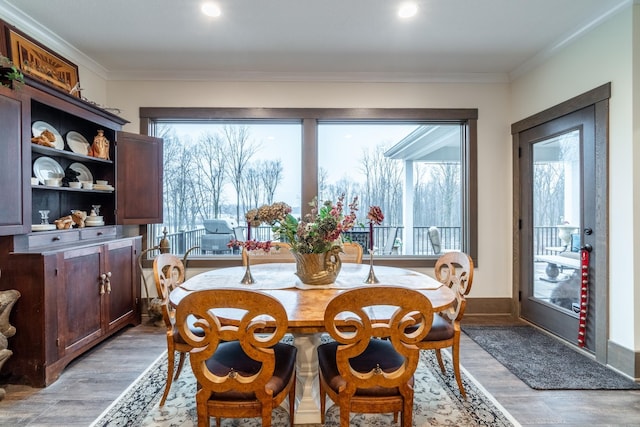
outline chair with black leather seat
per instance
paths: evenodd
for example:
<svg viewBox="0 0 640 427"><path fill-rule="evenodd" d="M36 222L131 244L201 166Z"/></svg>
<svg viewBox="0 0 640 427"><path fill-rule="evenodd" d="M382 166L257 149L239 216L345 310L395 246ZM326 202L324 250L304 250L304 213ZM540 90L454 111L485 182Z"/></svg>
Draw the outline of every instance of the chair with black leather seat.
<svg viewBox="0 0 640 427"><path fill-rule="evenodd" d="M459 358L460 348L460 324L466 308L466 298L472 287L474 267L473 259L463 252L447 252L438 259L434 268L436 279L440 282L450 287L454 292L456 299L453 307L435 315L431 330L425 339L417 345L422 349L435 350L442 373L446 373L440 350L444 348L452 347L452 360L455 376L461 395L466 397L460 374Z"/></svg>
<svg viewBox="0 0 640 427"><path fill-rule="evenodd" d="M167 253L161 253L154 259L153 266L154 278L163 318L166 328L166 333L168 352L168 370L165 390L160 402L160 406L163 406L167 398L173 380L178 378L184 364L185 357L191 347L185 343L175 327L175 311L169 301L169 295L171 291L184 282L185 278L185 270L183 262L177 256ZM179 352L179 361L177 370L174 377L175 352Z"/></svg>
<svg viewBox="0 0 640 427"><path fill-rule="evenodd" d="M413 394L413 376L419 360L419 350L417 345L429 332L433 316L433 309L430 300L418 291L395 286L373 287L368 286L345 291L334 298L327 306L324 319L326 330L335 341L321 345L317 348L320 384L321 422L325 422L325 409L327 396L340 407L340 426L349 427L350 412L365 413L391 413L395 416L400 411L403 427L412 426Z"/></svg>
<svg viewBox="0 0 640 427"><path fill-rule="evenodd" d="M287 315L279 301L264 293L241 289L212 289L191 292L179 302L176 314L177 329L191 347L190 356L191 367L198 383L196 398L198 426L209 426L210 416L214 416L219 427L221 418L261 417L263 426L271 426L272 410L289 397L290 424L293 425L295 398L295 366L297 350L294 346L280 342L288 327ZM194 325L203 331L202 335L195 333L189 323L190 315L195 318ZM237 318L229 313L241 313Z"/></svg>

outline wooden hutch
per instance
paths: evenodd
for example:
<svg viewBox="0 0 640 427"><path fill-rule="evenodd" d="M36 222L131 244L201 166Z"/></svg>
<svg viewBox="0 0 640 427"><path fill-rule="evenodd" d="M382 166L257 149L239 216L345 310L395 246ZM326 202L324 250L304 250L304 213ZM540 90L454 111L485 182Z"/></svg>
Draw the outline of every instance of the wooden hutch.
<svg viewBox="0 0 640 427"><path fill-rule="evenodd" d="M140 225L162 222L162 140L120 131L127 121L82 99L67 94L44 83L25 77L27 85L13 89L0 86L0 193L2 197L0 204L0 289L17 289L22 295L12 311L11 320L17 331L9 344L14 354L4 366L2 374L9 381L44 387L54 382L69 362L123 327L140 323L140 273L137 268L137 258L141 251ZM32 185L34 161L47 156L65 170L75 162L90 171L94 180L107 180L113 189L91 189ZM71 149L65 136L64 147L51 148L31 143L32 124L42 121L53 126L63 136L73 131L84 136L90 144L100 128L110 142L109 159L96 158ZM40 210L49 210L50 222L75 210L90 212L93 205L99 205L105 225L49 231L32 231L32 224L41 224Z"/></svg>

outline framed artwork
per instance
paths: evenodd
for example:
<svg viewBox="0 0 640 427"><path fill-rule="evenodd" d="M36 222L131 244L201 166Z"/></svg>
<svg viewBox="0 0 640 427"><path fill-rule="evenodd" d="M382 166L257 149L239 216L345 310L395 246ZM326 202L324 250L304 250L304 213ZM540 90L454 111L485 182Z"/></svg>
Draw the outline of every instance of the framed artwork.
<svg viewBox="0 0 640 427"><path fill-rule="evenodd" d="M79 80L77 65L70 62L14 28L5 24L5 35L7 38L8 56L16 67L21 70L24 74L45 82L67 93L71 93ZM72 94L80 98L80 91L74 90Z"/></svg>

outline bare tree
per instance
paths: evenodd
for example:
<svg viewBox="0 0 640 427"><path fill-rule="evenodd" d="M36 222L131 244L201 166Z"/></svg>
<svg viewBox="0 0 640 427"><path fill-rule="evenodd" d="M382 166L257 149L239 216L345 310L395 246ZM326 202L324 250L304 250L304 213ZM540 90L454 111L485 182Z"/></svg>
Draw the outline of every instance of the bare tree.
<svg viewBox="0 0 640 427"><path fill-rule="evenodd" d="M328 196L327 192L328 184L328 171L320 166L318 174L318 195L319 199L324 199Z"/></svg>
<svg viewBox="0 0 640 427"><path fill-rule="evenodd" d="M227 171L232 184L236 192L236 220L240 224L240 218L241 198L243 181L242 177L245 169L253 156L258 150L259 146L250 140L250 130L248 126L244 125L225 125L222 130L222 133L226 143L227 151L227 160L229 164Z"/></svg>
<svg viewBox="0 0 640 427"><path fill-rule="evenodd" d="M432 181L435 185L436 194L435 195L436 199L439 203L437 210L438 216L437 220L439 225L446 226L458 226L460 222L461 195L460 190L460 163L435 163L431 169Z"/></svg>
<svg viewBox="0 0 640 427"><path fill-rule="evenodd" d="M402 223L402 178L403 166L401 162L384 156L384 144L380 144L371 150L365 150L361 159L360 169L367 178L365 195L362 201L362 206L379 205L385 214L385 223L393 225Z"/></svg>
<svg viewBox="0 0 640 427"><path fill-rule="evenodd" d="M258 167L246 167L242 176L243 185L242 186L242 195L243 203L247 209L258 208L262 203L263 199L262 195L264 190L261 186L261 174Z"/></svg>
<svg viewBox="0 0 640 427"><path fill-rule="evenodd" d="M283 167L282 162L279 158L278 160L269 160L259 163L258 170L260 171L261 181L261 188L264 190L265 198L264 202L271 205L274 201L274 195L278 186L282 182L283 176Z"/></svg>
<svg viewBox="0 0 640 427"><path fill-rule="evenodd" d="M163 136L164 142L163 146L164 158L164 196L166 210L165 223L169 230L174 231L189 228L195 228L195 202L197 198L194 190L195 176L193 151L190 142L186 139L179 140L174 134L167 134Z"/></svg>
<svg viewBox="0 0 640 427"><path fill-rule="evenodd" d="M218 135L208 133L204 133L199 139L195 148L196 165L197 165L199 179L195 186L198 196L198 202L197 210L201 219L212 218L219 218L221 211L222 195L222 190L226 179L225 168L225 162L226 156L224 150L224 144L222 138Z"/></svg>
<svg viewBox="0 0 640 427"><path fill-rule="evenodd" d="M534 204L534 224L538 226L548 226L557 225L564 214L564 188L565 184L563 166L560 162L534 163L534 192L533 196Z"/></svg>

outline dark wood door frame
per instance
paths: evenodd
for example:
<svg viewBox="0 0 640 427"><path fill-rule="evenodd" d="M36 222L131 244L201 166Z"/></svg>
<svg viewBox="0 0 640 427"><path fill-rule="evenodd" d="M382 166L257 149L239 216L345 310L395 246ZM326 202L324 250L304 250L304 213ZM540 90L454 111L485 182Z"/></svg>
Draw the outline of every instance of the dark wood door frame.
<svg viewBox="0 0 640 427"><path fill-rule="evenodd" d="M520 143L519 136L521 132L591 105L595 106L595 148L596 192L595 196L596 204L600 208L596 211L595 228L597 239L595 245L595 257L591 261L597 266L594 279L599 285L596 289L596 318L593 323L595 326L591 333L595 334L595 359L602 363L607 363L608 322L609 264L608 241L608 202L608 130L609 100L611 93L611 84L607 83L555 106L515 123L511 127L513 146L513 204L514 208L513 225L513 289L512 314L516 317L520 317L519 293L522 286L520 273L522 260L520 252L521 242L521 198L520 189L522 184L520 175L519 150Z"/></svg>

